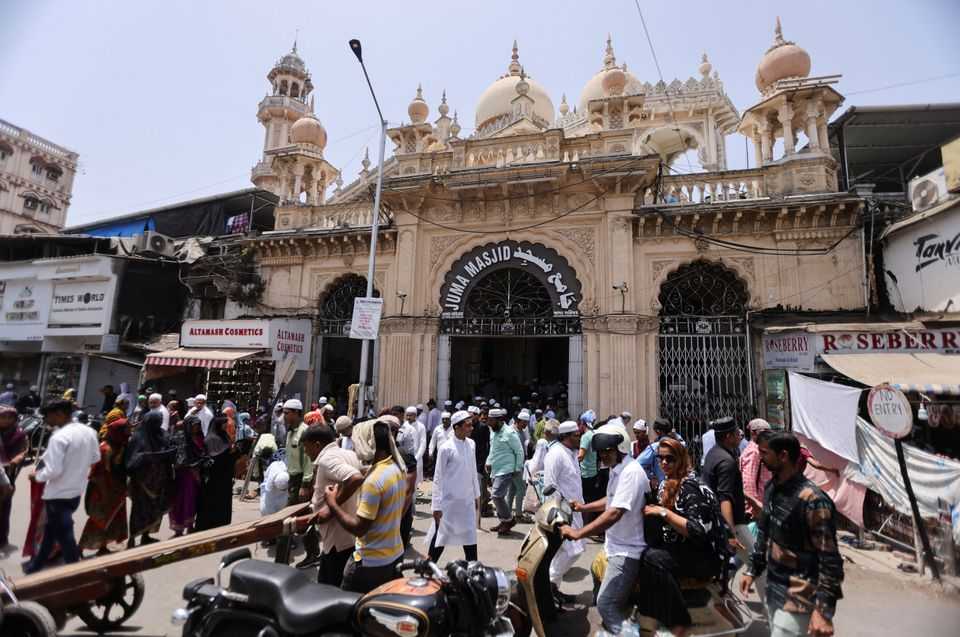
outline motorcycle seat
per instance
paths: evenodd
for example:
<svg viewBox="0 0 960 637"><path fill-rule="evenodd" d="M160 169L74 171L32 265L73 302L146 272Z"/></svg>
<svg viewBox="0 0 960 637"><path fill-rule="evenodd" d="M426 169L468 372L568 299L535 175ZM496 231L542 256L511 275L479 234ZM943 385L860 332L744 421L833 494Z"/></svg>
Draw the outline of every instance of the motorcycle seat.
<svg viewBox="0 0 960 637"><path fill-rule="evenodd" d="M314 582L304 573L286 565L257 560L243 560L234 567L230 577L230 591L248 596L249 605L274 613L281 630L294 635L315 633L323 627L348 624L354 607L362 595L343 591L339 588Z"/></svg>

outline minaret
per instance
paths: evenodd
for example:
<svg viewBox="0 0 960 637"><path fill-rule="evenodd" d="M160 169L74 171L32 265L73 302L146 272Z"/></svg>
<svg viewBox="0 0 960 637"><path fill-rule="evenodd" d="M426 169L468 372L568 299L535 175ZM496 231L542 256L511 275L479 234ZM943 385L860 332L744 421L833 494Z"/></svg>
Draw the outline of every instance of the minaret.
<svg viewBox="0 0 960 637"><path fill-rule="evenodd" d="M258 108L257 117L265 129L263 151L264 155L252 172L251 179L256 186L270 190L276 190L276 179L270 168L270 161L266 156L268 151L288 145L291 125L310 111L307 99L314 87L304 62L297 52L297 44L295 40L291 51L278 60L267 75L270 88L267 94L261 101Z"/></svg>

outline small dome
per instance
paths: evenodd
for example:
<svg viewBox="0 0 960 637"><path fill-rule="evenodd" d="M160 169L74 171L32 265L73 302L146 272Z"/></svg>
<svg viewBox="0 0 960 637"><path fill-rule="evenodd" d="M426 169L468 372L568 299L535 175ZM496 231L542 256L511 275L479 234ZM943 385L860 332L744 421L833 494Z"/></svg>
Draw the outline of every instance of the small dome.
<svg viewBox="0 0 960 637"><path fill-rule="evenodd" d="M708 59L707 53L705 51L702 55L701 63L698 68L699 71L703 77L708 77L712 69L712 66Z"/></svg>
<svg viewBox="0 0 960 637"><path fill-rule="evenodd" d="M783 38L779 16L776 23L774 43L768 50L761 60L756 73L756 84L761 93L765 92L777 81L790 78L804 78L809 75L811 67L811 60L809 54L802 48Z"/></svg>
<svg viewBox="0 0 960 637"><path fill-rule="evenodd" d="M551 124L554 119L554 106L545 88L540 84L526 75L521 79L522 68L519 63L518 48L514 41L512 61L508 68L508 74L494 81L480 96L477 103L475 120L477 129L481 127L490 120L513 112L513 101L518 95L517 84L522 81L526 86L526 95L534 101L533 112L536 116Z"/></svg>
<svg viewBox="0 0 960 637"><path fill-rule="evenodd" d="M627 82L626 73L621 69L617 68L613 68L604 73L601 84L604 91L605 96L615 96L622 95Z"/></svg>
<svg viewBox="0 0 960 637"><path fill-rule="evenodd" d="M580 110L584 111L590 101L603 98L609 95L622 94L626 87L640 83L637 77L627 71L626 64L617 67L611 37L608 35L602 69L586 83L580 94L579 103ZM619 87L620 93L609 93L604 83L608 74L612 75L608 85L612 88Z"/></svg>
<svg viewBox="0 0 960 637"><path fill-rule="evenodd" d="M415 97L410 104L408 108L408 114L413 124L421 124L425 122L429 113L429 108L422 96L422 87L418 84L417 92Z"/></svg>
<svg viewBox="0 0 960 637"><path fill-rule="evenodd" d="M304 144L311 144L323 149L327 142L327 134L321 123L312 112L300 118L291 126L289 134L291 143Z"/></svg>

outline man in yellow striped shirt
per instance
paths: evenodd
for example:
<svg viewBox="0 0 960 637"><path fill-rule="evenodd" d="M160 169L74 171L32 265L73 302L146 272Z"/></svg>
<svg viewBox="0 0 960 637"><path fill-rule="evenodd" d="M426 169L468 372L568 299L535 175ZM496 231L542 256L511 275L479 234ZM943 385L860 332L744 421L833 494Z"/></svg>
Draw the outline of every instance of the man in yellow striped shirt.
<svg viewBox="0 0 960 637"><path fill-rule="evenodd" d="M345 567L341 586L344 590L365 593L397 577L396 566L401 559L404 551L400 531L400 526L406 500L406 474L397 463L389 425L385 422L377 421L372 427L375 452L372 460L373 464L360 489L360 498L355 515L345 511L337 501L338 485L330 485L325 492L326 503L343 528L357 536L354 554Z"/></svg>

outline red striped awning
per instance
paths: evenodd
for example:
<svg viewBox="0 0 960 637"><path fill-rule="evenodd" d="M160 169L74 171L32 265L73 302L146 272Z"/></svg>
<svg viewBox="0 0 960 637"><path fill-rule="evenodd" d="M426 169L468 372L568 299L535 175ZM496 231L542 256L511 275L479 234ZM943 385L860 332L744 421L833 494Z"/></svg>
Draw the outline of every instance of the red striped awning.
<svg viewBox="0 0 960 637"><path fill-rule="evenodd" d="M246 349L224 350L189 348L179 348L149 355L146 359L145 365L162 366L198 367L226 369L233 367L237 360L255 357L264 353L263 349Z"/></svg>

